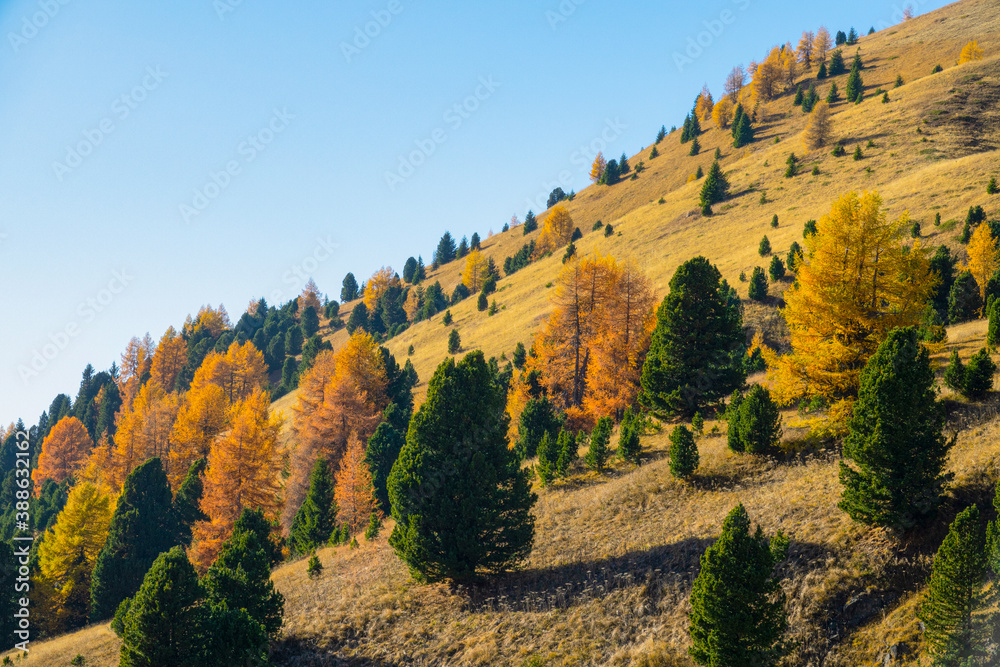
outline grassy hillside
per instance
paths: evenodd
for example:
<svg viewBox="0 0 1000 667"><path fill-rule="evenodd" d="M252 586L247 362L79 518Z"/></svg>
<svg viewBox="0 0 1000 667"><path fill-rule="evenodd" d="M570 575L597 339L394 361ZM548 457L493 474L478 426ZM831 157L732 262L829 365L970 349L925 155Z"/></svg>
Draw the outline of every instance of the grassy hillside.
<svg viewBox="0 0 1000 667"><path fill-rule="evenodd" d="M525 571L473 591L416 585L385 542L391 523L373 543L320 550L323 576L309 580L302 560L277 568L273 579L286 598L285 634L277 654L280 665L686 665L688 597L701 554L717 535L724 515L740 501L768 533L781 529L792 539L790 557L781 567L794 649L788 665L873 665L895 644L903 655L894 664L915 665L921 639L914 614L934 552L957 509L972 501L989 508L993 482L1000 474L1000 426L997 396L973 406L944 390L950 429L959 435L948 464L956 478L943 511L921 535L901 544L858 526L837 508L839 452L811 441L788 410L782 454L771 457L738 456L729 452L714 420L699 443L702 464L693 483L680 483L668 474L666 429L645 436L643 466L619 465L600 478L579 468L570 479L538 492L536 545ZM968 207L981 204L992 217L999 205L984 189L997 168L1000 125L1000 8L993 0L967 0L860 39L866 98L859 106L842 101L847 74L817 83L822 98L834 80L843 93L832 109L834 137L845 141L849 155L835 159L829 149L806 153L800 137L806 118L788 94L769 104L753 145L734 151L729 131L707 126L698 157L672 133L658 147L660 156L650 161L648 146L628 160L647 167L637 180L585 189L565 205L584 234L577 248L633 260L646 271L661 298L677 265L695 255L706 255L746 297L739 275L767 262L756 251L766 233L777 255L802 238L803 222L825 215L834 199L849 190L879 190L893 217L906 211L923 226L922 245L947 244L965 258L957 239ZM492 317L477 311L474 297L451 308L465 351L480 348L488 355L510 354L518 340L528 345L549 314L549 286L561 268L561 251L501 280L495 297L502 310ZM34 646L28 665L62 666L81 653L91 666L117 665L117 638L102 624ZM438 315L409 329L386 344L402 363L411 344L420 400L435 366L445 357L449 330ZM731 184L731 197L706 219L696 205L702 181L687 182L699 165L707 171L717 147ZM934 357L941 366L954 348L967 360L984 342L985 324L978 322L949 328L949 342ZM777 309L785 283L772 286L772 299L764 305L747 304L746 322L780 343ZM529 239L517 228L483 240L483 251L500 265ZM461 260L429 273L449 293L461 279ZM975 37L986 52L985 60L955 66L961 46ZM788 153L803 157L799 176L783 178ZM291 420L295 391L274 404ZM611 237L590 230L597 219L615 226ZM335 348L347 340L343 329L328 335ZM849 157L855 145L862 145L864 160ZM889 92L888 104L873 93L879 86ZM764 56L768 44L745 59Z"/></svg>

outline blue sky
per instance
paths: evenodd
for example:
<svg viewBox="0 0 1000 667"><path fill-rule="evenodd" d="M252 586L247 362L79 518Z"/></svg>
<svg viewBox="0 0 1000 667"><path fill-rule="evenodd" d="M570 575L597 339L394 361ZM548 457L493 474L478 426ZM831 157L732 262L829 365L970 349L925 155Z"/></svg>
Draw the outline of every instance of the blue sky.
<svg viewBox="0 0 1000 667"><path fill-rule="evenodd" d="M606 141L608 158L649 145L661 124L679 124L704 82L717 94L728 71L823 23L832 31L898 23L902 2L797 3L733 0L686 3L535 2L435 3L396 0L344 3L277 3L258 0L183 0L173 3L115 3L98 0L0 0L0 184L0 422L35 420L59 391L75 395L85 363L104 369L117 359L130 337L150 332L154 339L206 303L224 303L234 321L253 297L279 303L297 295L308 274L334 299L347 270L362 279L385 263L400 269L408 255L430 256L443 230L458 236L497 230L555 187L583 189L593 141ZM920 14L946 3L911 2Z"/></svg>

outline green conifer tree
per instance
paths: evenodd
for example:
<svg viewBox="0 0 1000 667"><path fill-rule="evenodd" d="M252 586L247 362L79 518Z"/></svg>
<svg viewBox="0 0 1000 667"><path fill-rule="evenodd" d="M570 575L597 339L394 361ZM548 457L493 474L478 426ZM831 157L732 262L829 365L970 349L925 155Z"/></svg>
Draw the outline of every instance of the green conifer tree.
<svg viewBox="0 0 1000 667"><path fill-rule="evenodd" d="M177 544L186 547L190 546L192 538L192 530L195 523L210 519L201 511L200 504L203 493L203 483L202 476L207 465L207 459L201 458L192 464L174 498L173 505L178 521L178 533Z"/></svg>
<svg viewBox="0 0 1000 667"><path fill-rule="evenodd" d="M782 433L780 410L771 397L768 388L755 383L739 402L736 415L736 436L740 442L735 450L751 453L764 453L771 450L780 440Z"/></svg>
<svg viewBox="0 0 1000 667"><path fill-rule="evenodd" d="M965 372L964 395L968 398L975 400L983 398L993 387L993 377L996 371L996 365L992 360L988 350L984 347L974 354L971 358Z"/></svg>
<svg viewBox="0 0 1000 667"><path fill-rule="evenodd" d="M335 507L333 481L327 460L320 457L314 464L310 477L310 485L305 499L293 518L288 540L292 555L305 555L327 542L334 528Z"/></svg>
<svg viewBox="0 0 1000 667"><path fill-rule="evenodd" d="M720 202L724 199L728 192L729 185L727 180L721 169L720 163L716 160L712 164L703 184L700 194L700 205L705 206Z"/></svg>
<svg viewBox="0 0 1000 667"><path fill-rule="evenodd" d="M947 387L953 390L964 394L965 390L966 376L966 369L960 358L958 351L953 349L951 353L949 362L944 374L944 382Z"/></svg>
<svg viewBox="0 0 1000 667"><path fill-rule="evenodd" d="M505 572L519 566L529 555L534 537L534 519L530 511L537 497L531 493L527 470L521 468L517 455L507 447L506 391L496 381L481 351L472 352L457 364L451 357L441 363L429 383L427 398L412 419L405 444L388 482L395 527L388 541L415 576L425 580L466 582L480 578L485 573Z"/></svg>
<svg viewBox="0 0 1000 667"><path fill-rule="evenodd" d="M758 301L764 301L768 295L768 282L766 274L763 268L759 267L755 267L751 276L748 287L748 296L751 300Z"/></svg>
<svg viewBox="0 0 1000 667"><path fill-rule="evenodd" d="M694 436L684 425L677 425L671 433L669 451L671 475L680 479L686 479L692 476L699 464L699 454Z"/></svg>
<svg viewBox="0 0 1000 667"><path fill-rule="evenodd" d="M624 461L636 464L640 464L641 447L639 429L638 418L630 405L626 410L621 422L619 433L619 439L617 451L617 455Z"/></svg>
<svg viewBox="0 0 1000 667"><path fill-rule="evenodd" d="M549 485L558 475L558 459L559 455L557 439L553 437L546 431L542 437L537 449L538 455L538 462L536 469L539 478L540 484L543 488Z"/></svg>
<svg viewBox="0 0 1000 667"><path fill-rule="evenodd" d="M958 323L977 319L982 305L982 301L978 286L971 272L966 270L961 272L955 279L949 294L948 303L948 314L950 323Z"/></svg>
<svg viewBox="0 0 1000 667"><path fill-rule="evenodd" d="M724 520L720 537L702 556L700 570L691 592L690 631L692 645L690 652L696 664L709 666L750 665L769 667L777 665L784 651L782 637L787 626L787 619L784 609L784 594L774 571L775 566L787 556L788 540L779 532L768 542L760 527L751 535L749 517L741 503Z"/></svg>
<svg viewBox="0 0 1000 667"><path fill-rule="evenodd" d="M839 506L856 521L866 524L902 529L910 528L937 510L945 485L950 478L943 470L951 443L943 436L944 414L936 399L935 379L927 349L922 346L916 328L891 330L862 370L858 397L849 420L843 453L849 463L841 461L840 480L844 488Z"/></svg>
<svg viewBox="0 0 1000 667"><path fill-rule="evenodd" d="M461 349L461 338L457 329L452 329L449 335L448 344L448 354L457 354ZM485 300L485 295L481 295L481 299Z"/></svg>
<svg viewBox="0 0 1000 667"><path fill-rule="evenodd" d="M388 480L394 465L405 442L405 436L395 427L387 421L382 421L369 439L365 452L365 459L371 473L375 496L383 513L387 515L391 512L391 508L388 492Z"/></svg>
<svg viewBox="0 0 1000 667"><path fill-rule="evenodd" d="M559 452L556 468L559 477L564 477L568 474L570 466L578 459L579 441L571 432L565 429L561 429L557 439L557 444Z"/></svg>
<svg viewBox="0 0 1000 667"><path fill-rule="evenodd" d="M610 455L609 444L613 423L610 417L602 417L598 421L590 437L590 445L585 458L586 465L597 472L602 472Z"/></svg>

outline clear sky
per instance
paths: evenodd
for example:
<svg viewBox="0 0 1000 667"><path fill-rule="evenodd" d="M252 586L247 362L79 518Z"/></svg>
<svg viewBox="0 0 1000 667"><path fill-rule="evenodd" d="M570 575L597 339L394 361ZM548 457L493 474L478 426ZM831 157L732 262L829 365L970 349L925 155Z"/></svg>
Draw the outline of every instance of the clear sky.
<svg viewBox="0 0 1000 667"><path fill-rule="evenodd" d="M0 422L35 421L59 391L75 396L84 365L107 369L134 334L158 336L206 303L224 303L235 322L253 297L281 303L296 295L309 274L334 299L346 271L362 280L384 263L400 270L408 255L430 257L441 233L484 235L543 202L553 186L585 188L594 145L609 158L650 145L660 125L679 125L704 82L718 95L728 70L825 23L831 31L885 27L901 20L903 3L845 0L834 3L722 0L684 3L559 0L451 3L404 0L281 3L258 0L185 0L156 3L124 3L101 0L0 0L0 292ZM928 0L911 3L919 15L946 3Z"/></svg>

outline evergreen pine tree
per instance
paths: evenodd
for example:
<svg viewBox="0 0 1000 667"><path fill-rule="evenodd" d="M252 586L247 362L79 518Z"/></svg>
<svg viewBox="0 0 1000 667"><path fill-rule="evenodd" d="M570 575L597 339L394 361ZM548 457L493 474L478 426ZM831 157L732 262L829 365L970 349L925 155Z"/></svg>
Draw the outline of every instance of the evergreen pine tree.
<svg viewBox="0 0 1000 667"><path fill-rule="evenodd" d="M411 256L405 262L402 274L403 281L409 284L412 284L417 270L417 260Z"/></svg>
<svg viewBox="0 0 1000 667"><path fill-rule="evenodd" d="M798 106L802 105L804 100L804 96L801 84L799 84L796 90L795 95L793 99L793 105Z"/></svg>
<svg viewBox="0 0 1000 667"><path fill-rule="evenodd" d="M477 304L477 310L482 312L488 309L489 303L486 291L481 291L478 297Z"/></svg>
<svg viewBox="0 0 1000 667"><path fill-rule="evenodd" d="M461 349L461 338L457 329L452 329L449 335L448 344L448 354L457 354Z"/></svg>
<svg viewBox="0 0 1000 667"><path fill-rule="evenodd" d="M111 618L121 601L138 591L148 570L159 555L179 543L179 522L169 484L159 458L151 458L137 468L126 478L109 527L108 537L94 565L91 590L91 620L96 621Z"/></svg>
<svg viewBox="0 0 1000 667"><path fill-rule="evenodd" d="M988 346L994 349L1000 344L1000 299L994 298L987 309L988 323L987 337L986 340Z"/></svg>
<svg viewBox="0 0 1000 667"><path fill-rule="evenodd" d="M568 473L570 466L575 462L578 457L578 439L569 431L565 429L561 429L557 439L557 445L559 452L556 468L559 477L565 477Z"/></svg>
<svg viewBox="0 0 1000 667"><path fill-rule="evenodd" d="M699 465L699 454L694 436L684 425L677 425L671 434L669 451L671 475L680 479L687 479L692 475Z"/></svg>
<svg viewBox="0 0 1000 667"><path fill-rule="evenodd" d="M349 272L342 281L341 302L345 302L352 301L360 297L359 287L354 274Z"/></svg>
<svg viewBox="0 0 1000 667"><path fill-rule="evenodd" d="M314 307L310 305L303 310L301 316L301 326L304 339L308 339L315 335L319 329L319 321L318 316Z"/></svg>
<svg viewBox="0 0 1000 667"><path fill-rule="evenodd" d="M930 270L938 276L939 280L931 297L931 303L938 315L940 322L949 322L949 298L955 279L955 272L956 260L951 254L948 246L940 245L930 260Z"/></svg>
<svg viewBox="0 0 1000 667"><path fill-rule="evenodd" d="M740 441L737 450L750 453L764 453L772 449L780 440L782 432L780 411L772 399L769 390L762 385L754 384L743 398L738 402L736 428L736 436Z"/></svg>
<svg viewBox="0 0 1000 667"><path fill-rule="evenodd" d="M817 72L817 79L821 80L827 78L828 72L827 67L825 62L820 64L820 66Z"/></svg>
<svg viewBox="0 0 1000 667"><path fill-rule="evenodd" d="M996 194L1000 189L998 186L997 181L995 177L991 177L990 181L988 182L987 189L987 194Z"/></svg>
<svg viewBox="0 0 1000 667"><path fill-rule="evenodd" d="M848 77L845 89L845 93L846 99L850 102L856 102L859 96L863 91L863 82L859 68L852 68L850 75Z"/></svg>
<svg viewBox="0 0 1000 667"><path fill-rule="evenodd" d="M135 596L124 604L113 626L121 635L120 667L172 667L176 665L204 665L205 638L202 624L203 614L198 604L202 596L202 591L195 571L182 548L178 546L156 557Z"/></svg>
<svg viewBox="0 0 1000 667"><path fill-rule="evenodd" d="M993 388L993 377L996 370L996 364L992 361L989 352L986 348L982 348L972 356L965 371L965 378L963 395L971 399L981 399Z"/></svg>
<svg viewBox="0 0 1000 667"><path fill-rule="evenodd" d="M442 319L442 324L445 326L450 326L453 321L453 317L451 313L450 309L445 311L445 313Z"/></svg>
<svg viewBox="0 0 1000 667"><path fill-rule="evenodd" d="M537 221L535 216L531 210L529 210L525 217L522 227L523 235L525 236L531 233L537 229Z"/></svg>
<svg viewBox="0 0 1000 667"><path fill-rule="evenodd" d="M862 370L858 397L848 423L848 433L844 442L844 457L852 463L841 462L840 480L844 488L840 507L855 520L865 524L905 529L914 526L937 509L946 483L951 476L943 471L951 443L943 436L944 414L936 399L935 379L927 349L922 346L915 328L891 330Z"/></svg>
<svg viewBox="0 0 1000 667"><path fill-rule="evenodd" d="M703 207L722 201L728 192L729 185L718 161L716 159L712 164L703 184L700 195L700 203Z"/></svg>
<svg viewBox="0 0 1000 667"><path fill-rule="evenodd" d="M743 361L746 343L738 301L730 302L730 290L716 267L703 257L697 257L680 265L669 283L670 291L658 308L657 321L642 371L639 401L643 406L659 415L681 413L692 414L701 407L717 401L742 385L745 380ZM706 385L703 381L706 377L714 379Z"/></svg>
<svg viewBox="0 0 1000 667"><path fill-rule="evenodd" d="M744 444L740 432L740 408L743 398L741 391L737 388L732 394L724 415L727 423L727 445L731 451L740 453L744 451Z"/></svg>
<svg viewBox="0 0 1000 667"><path fill-rule="evenodd" d="M839 96L839 91L835 81L833 82L826 98L826 102L829 104L832 104L836 102Z"/></svg>
<svg viewBox="0 0 1000 667"><path fill-rule="evenodd" d="M694 156L698 155L701 149L700 144L696 136L692 141L692 144L689 152L689 156Z"/></svg>
<svg viewBox="0 0 1000 667"><path fill-rule="evenodd" d="M320 457L314 464L310 477L309 491L294 517L290 529L288 541L292 555L305 555L327 542L333 530L336 510L334 503L334 486L327 459Z"/></svg>
<svg viewBox="0 0 1000 667"><path fill-rule="evenodd" d="M660 143L664 139L666 135L666 131L665 126L661 126L661 127L657 134L655 143Z"/></svg>
<svg viewBox="0 0 1000 667"><path fill-rule="evenodd" d="M456 244L450 233L446 231L441 238L437 247L435 255L435 262L439 265L447 264L455 259L457 251Z"/></svg>
<svg viewBox="0 0 1000 667"><path fill-rule="evenodd" d="M619 433L619 438L617 454L622 460L636 464L640 463L641 448L638 419L631 406L626 411L621 422Z"/></svg>
<svg viewBox="0 0 1000 667"><path fill-rule="evenodd" d="M602 472L610 455L609 444L613 423L610 417L603 417L598 420L596 425L590 436L590 446L585 457L585 462L589 468L598 472Z"/></svg>
<svg viewBox="0 0 1000 667"><path fill-rule="evenodd" d="M389 514L391 510L388 492L388 480L392 467L397 459L405 441L404 436L387 421L382 421L369 439L365 453L365 458L371 473L375 496L384 514Z"/></svg>
<svg viewBox="0 0 1000 667"><path fill-rule="evenodd" d="M977 319L982 305L982 301L978 286L971 272L966 270L961 272L953 282L948 301L948 319L951 324Z"/></svg>
<svg viewBox="0 0 1000 667"><path fill-rule="evenodd" d="M964 394L965 390L966 376L966 369L960 358L958 351L953 349L949 359L949 363L945 370L944 377L944 382L947 387L953 390Z"/></svg>
<svg viewBox="0 0 1000 667"><path fill-rule="evenodd" d="M461 259L465 257L469 252L469 243L466 237L463 236L457 248L456 253L456 259Z"/></svg>
<svg viewBox="0 0 1000 667"><path fill-rule="evenodd" d="M758 250L759 255L763 257L769 255L771 252L771 246L768 237L765 235L760 242Z"/></svg>
<svg viewBox="0 0 1000 667"><path fill-rule="evenodd" d="M733 129L734 142L733 143L734 148L740 148L752 142L754 137L754 133L750 121L749 116L745 113L740 115L739 121L734 124Z"/></svg>
<svg viewBox="0 0 1000 667"><path fill-rule="evenodd" d="M178 521L178 531L177 544L186 547L190 546L192 538L192 530L195 523L210 519L200 508L200 504L203 493L203 481L202 476L207 465L207 458L201 458L194 462L189 469L173 500L173 505Z"/></svg>
<svg viewBox="0 0 1000 667"><path fill-rule="evenodd" d="M691 654L697 664L709 666L735 665L752 665L766 667L777 665L783 653L782 636L787 626L783 592L774 571L775 566L787 556L788 540L779 532L768 542L760 527L751 535L749 517L741 503L724 520L720 537L702 556L700 571L692 587L690 618Z"/></svg>
<svg viewBox="0 0 1000 667"><path fill-rule="evenodd" d="M525 346L524 346L523 342L518 342L512 354L512 358L513 366L518 369L522 369L525 364L527 355Z"/></svg>
<svg viewBox="0 0 1000 667"><path fill-rule="evenodd" d="M203 582L209 602L216 606L224 604L230 609L244 609L253 620L260 624L268 636L276 637L281 628L284 605L284 598L275 588L270 579L270 569L280 556L280 550L271 537L271 526L261 510L245 509L235 524L231 535L223 545L219 555L206 574Z"/></svg>
<svg viewBox="0 0 1000 667"><path fill-rule="evenodd" d="M785 265L782 261L779 256L775 255L772 258L768 271L771 281L773 282L781 280L785 274Z"/></svg>
<svg viewBox="0 0 1000 667"><path fill-rule="evenodd" d="M768 295L768 281L764 270L760 267L755 267L751 276L748 286L748 296L751 300L758 301L764 301Z"/></svg>
<svg viewBox="0 0 1000 667"><path fill-rule="evenodd" d="M606 185L610 186L620 182L620 169L618 163L613 159L607 163L602 179L602 182Z"/></svg>
<svg viewBox="0 0 1000 667"><path fill-rule="evenodd" d="M618 167L620 175L623 176L629 173L630 169L626 154L623 153L620 158L618 162Z"/></svg>
<svg viewBox="0 0 1000 667"><path fill-rule="evenodd" d="M429 581L448 580L462 582L478 579L484 572L504 572L521 565L530 552L534 536L534 519L530 511L537 498L531 491L527 473L507 445L506 390L498 385L481 351L475 351L457 363L451 357L440 364L429 383L426 400L413 417L402 452L390 475L389 494L396 524L388 542L416 576Z"/></svg>
<svg viewBox="0 0 1000 667"><path fill-rule="evenodd" d="M556 413L553 405L545 395L538 398L530 398L521 413L518 426L518 439L515 445L515 450L519 458L523 460L534 457L544 435L548 434L552 440L556 439L561 427L561 422Z"/></svg>
<svg viewBox="0 0 1000 667"><path fill-rule="evenodd" d="M559 451L556 437L551 436L549 432L545 432L542 437L537 449L538 457L538 462L536 469L541 486L544 487L550 484L558 475L558 463Z"/></svg>
<svg viewBox="0 0 1000 667"><path fill-rule="evenodd" d="M704 175L703 169L702 169L701 165L699 165L696 171L695 176L696 179L701 179Z"/></svg>
<svg viewBox="0 0 1000 667"><path fill-rule="evenodd" d="M987 552L980 525L978 506L972 505L958 514L942 543L934 559L927 595L917 615L924 625L924 640L934 665L944 667L960 667L979 664L988 635L981 616L977 615L986 602L982 589L987 568Z"/></svg>
<svg viewBox="0 0 1000 667"><path fill-rule="evenodd" d="M843 59L843 55L841 49L837 49L831 53L830 60L830 64L828 71L829 76L836 76L844 73L846 69Z"/></svg>

